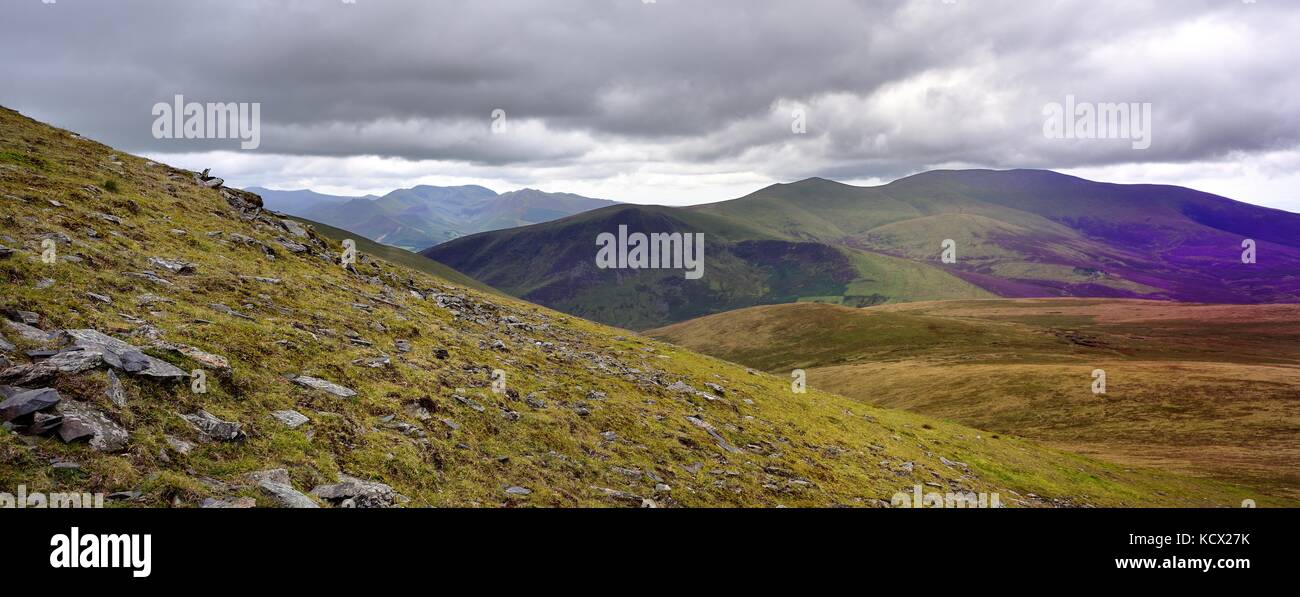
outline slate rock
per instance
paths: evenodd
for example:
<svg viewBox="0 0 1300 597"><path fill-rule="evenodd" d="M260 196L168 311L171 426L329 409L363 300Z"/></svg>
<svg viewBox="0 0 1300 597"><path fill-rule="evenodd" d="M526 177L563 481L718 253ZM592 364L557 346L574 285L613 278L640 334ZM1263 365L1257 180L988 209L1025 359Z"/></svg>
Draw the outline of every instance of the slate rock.
<svg viewBox="0 0 1300 597"><path fill-rule="evenodd" d="M61 401L61 396L58 391L52 388L41 388L16 392L0 403L0 421L8 422L34 413L52 408Z"/></svg>
<svg viewBox="0 0 1300 597"><path fill-rule="evenodd" d="M244 497L228 499L207 498L201 503L200 508L207 509L250 509L256 507L256 500L252 498Z"/></svg>
<svg viewBox="0 0 1300 597"><path fill-rule="evenodd" d="M149 264L156 267L170 271L174 273L183 275L197 273L197 267L195 264L179 260L156 257L149 257Z"/></svg>
<svg viewBox="0 0 1300 597"><path fill-rule="evenodd" d="M58 429L58 436L66 443L83 440L87 440L91 448L103 452L117 453L126 449L130 433L98 410L86 404L73 401L65 401L59 405L59 411L64 419Z"/></svg>
<svg viewBox="0 0 1300 597"><path fill-rule="evenodd" d="M63 416L59 414L51 414L43 412L37 412L32 414L32 422L23 429L22 432L30 435L44 435L58 428L63 423Z"/></svg>
<svg viewBox="0 0 1300 597"><path fill-rule="evenodd" d="M104 393L112 403L120 407L126 407L126 392L120 380L111 368L107 373L108 383Z"/></svg>
<svg viewBox="0 0 1300 597"><path fill-rule="evenodd" d="M229 442L242 440L245 436L240 423L222 420L204 410L200 410L192 415L182 415L189 423L205 437L213 440Z"/></svg>
<svg viewBox="0 0 1300 597"><path fill-rule="evenodd" d="M77 347L88 353L99 353L103 355L103 360L111 366L136 375L172 380L185 379L189 377L186 372L162 360L146 355L138 348L123 341L90 329L63 330L62 335L71 346Z"/></svg>
<svg viewBox="0 0 1300 597"><path fill-rule="evenodd" d="M343 474L339 474L340 483L319 486L312 490L312 494L335 505L347 507L368 508L386 508L395 506L398 496L392 487L382 483L363 480Z"/></svg>
<svg viewBox="0 0 1300 597"><path fill-rule="evenodd" d="M79 350L71 350L57 353L51 357L36 363L15 366L0 372L0 381L17 385L28 385L49 380L60 375L70 375L82 373L99 367L104 363L103 354L95 352L87 352Z"/></svg>
<svg viewBox="0 0 1300 597"><path fill-rule="evenodd" d="M293 383L303 387L320 391L342 398L349 398L354 397L358 394L350 389L328 381L313 377L307 376L299 376L292 379Z"/></svg>
<svg viewBox="0 0 1300 597"><path fill-rule="evenodd" d="M685 418L693 425L703 430L710 435L721 448L728 452L735 453L741 453L740 449L726 441L712 425L696 417L690 416Z"/></svg>
<svg viewBox="0 0 1300 597"><path fill-rule="evenodd" d="M296 490L289 484L268 480L264 480L258 483L258 487L281 507L288 508L300 508L304 509L319 508L318 504L308 496Z"/></svg>
<svg viewBox="0 0 1300 597"><path fill-rule="evenodd" d="M309 236L307 231L299 222L289 219L280 219L279 222L284 227L287 232L296 237L303 238L308 238Z"/></svg>
<svg viewBox="0 0 1300 597"><path fill-rule="evenodd" d="M180 439L170 435L166 435L164 439L170 448L178 454L183 455L188 455L193 449L195 447L193 443Z"/></svg>
<svg viewBox="0 0 1300 597"><path fill-rule="evenodd" d="M309 422L308 417L294 410L279 410L271 413L271 416L291 429L295 429Z"/></svg>
<svg viewBox="0 0 1300 597"><path fill-rule="evenodd" d="M25 323L18 321L6 321L5 323L9 329L19 337L30 342L44 343L53 340L55 335L44 331Z"/></svg>
<svg viewBox="0 0 1300 597"><path fill-rule="evenodd" d="M225 372L231 371L231 367L228 360L224 357L207 352L192 346L162 342L158 342L154 344L160 348L175 352L192 360L207 368Z"/></svg>

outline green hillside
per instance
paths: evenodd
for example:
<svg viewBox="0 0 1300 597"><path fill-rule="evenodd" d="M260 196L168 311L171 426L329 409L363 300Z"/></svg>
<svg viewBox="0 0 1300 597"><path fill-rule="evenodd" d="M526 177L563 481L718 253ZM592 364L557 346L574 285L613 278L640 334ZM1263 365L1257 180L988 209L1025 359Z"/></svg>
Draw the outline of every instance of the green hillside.
<svg viewBox="0 0 1300 597"><path fill-rule="evenodd" d="M1008 506L1237 506L1254 492L1234 485L1138 467L1118 466L938 419L864 404L820 391L793 393L789 381L505 297L458 286L445 279L365 255L351 268L340 267L338 242L257 208L255 196L202 184L192 172L156 164L0 109L0 386L4 424L0 431L0 490L110 492L112 506L188 507L307 506L572 507L881 506L896 492L923 484L938 491L999 493Z"/></svg>

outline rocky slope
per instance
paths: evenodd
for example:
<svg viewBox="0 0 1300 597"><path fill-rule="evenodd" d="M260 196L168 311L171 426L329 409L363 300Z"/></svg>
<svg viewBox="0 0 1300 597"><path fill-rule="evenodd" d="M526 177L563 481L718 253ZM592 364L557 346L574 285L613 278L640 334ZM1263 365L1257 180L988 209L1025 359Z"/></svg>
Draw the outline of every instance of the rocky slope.
<svg viewBox="0 0 1300 597"><path fill-rule="evenodd" d="M0 109L0 386L0 490L105 492L113 505L210 507L271 506L873 506L917 485L950 492L998 492L1009 506L1092 505L1236 506L1251 494L1237 487L1138 468L1122 468L927 417L867 406L822 392L792 393L788 381L510 299L452 285L443 279L361 255L353 267L340 266L341 247L310 228L258 207L259 197L223 187L219 181L135 157Z"/></svg>

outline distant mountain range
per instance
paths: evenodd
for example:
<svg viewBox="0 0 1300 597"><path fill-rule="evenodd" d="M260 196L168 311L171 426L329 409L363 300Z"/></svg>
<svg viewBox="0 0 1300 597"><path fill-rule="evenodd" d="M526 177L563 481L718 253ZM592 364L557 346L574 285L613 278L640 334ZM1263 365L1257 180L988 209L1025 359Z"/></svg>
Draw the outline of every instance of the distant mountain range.
<svg viewBox="0 0 1300 597"><path fill-rule="evenodd" d="M645 329L709 314L755 305L812 301L859 307L890 302L997 297L1117 297L1229 303L1300 302L1300 216L1175 186L1106 184L1039 170L926 172L877 187L857 187L817 178L769 187L737 200L691 207L617 205L535 226L477 234L431 248L422 253L505 292L576 315L633 329ZM599 269L596 264L598 234L616 233L621 225L631 233L697 232L706 234L705 275L700 280L687 280L678 269ZM943 262L943 245L953 240L955 263ZM1257 263L1243 263L1244 246L1253 244Z"/></svg>
<svg viewBox="0 0 1300 597"><path fill-rule="evenodd" d="M433 186L418 186L413 188L396 190L383 196L348 197L320 194L309 190L281 191L253 187L247 190L261 195L268 208L347 230L381 243L415 251L473 233L545 222L589 210L613 205L617 202L564 193L548 193L532 189L527 189L500 194L480 186L437 187Z"/></svg>

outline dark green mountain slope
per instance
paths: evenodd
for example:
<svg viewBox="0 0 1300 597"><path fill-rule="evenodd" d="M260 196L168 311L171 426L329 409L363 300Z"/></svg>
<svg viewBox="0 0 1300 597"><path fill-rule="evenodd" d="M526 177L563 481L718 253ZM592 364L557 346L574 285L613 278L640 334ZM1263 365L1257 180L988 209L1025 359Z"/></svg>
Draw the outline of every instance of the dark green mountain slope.
<svg viewBox="0 0 1300 597"><path fill-rule="evenodd" d="M423 253L511 294L607 323L642 328L751 305L812 301L861 306L892 302L991 297L1096 297L1169 299L1227 303L1300 302L1300 216L1173 186L1104 184L1046 171L970 171L933 171L875 187L857 187L817 178L772 186L737 200L684 208L622 206L518 230L498 231L445 243ZM595 265L597 233L617 231L619 224L641 232L701 231L706 237L706 276L687 282L676 272L657 270L599 270ZM1243 243L1248 240L1265 259L1242 263ZM954 246L956 263L944 263L941 258L946 240Z"/></svg>

